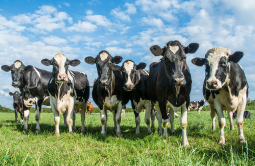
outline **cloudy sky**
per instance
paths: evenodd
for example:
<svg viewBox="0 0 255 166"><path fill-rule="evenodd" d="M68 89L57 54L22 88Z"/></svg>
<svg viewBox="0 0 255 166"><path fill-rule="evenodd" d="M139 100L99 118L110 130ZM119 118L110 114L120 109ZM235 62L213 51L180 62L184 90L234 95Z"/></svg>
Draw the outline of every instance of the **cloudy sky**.
<svg viewBox="0 0 255 166"><path fill-rule="evenodd" d="M55 1L47 0L41 1L27 0L29 1L0 0L0 65L11 65L15 60L19 59L26 65L33 65L39 68L51 71L51 67L43 66L40 61L45 58L51 59L56 53L61 52L65 54L69 60L77 58L82 61L80 65L71 69L87 73L91 85L97 76L96 67L85 63L84 58L88 56L95 56L102 50L106 50L113 56L119 55L123 57L123 60L131 59L138 63L143 62L147 63L147 70L150 63L160 60L151 54L149 48L153 45L158 45L162 47L170 40L178 40L185 46L195 41L201 45L195 54L187 54L187 62L191 71L193 82L191 96L191 100L200 100L203 98L202 93L202 85L204 77L204 67L199 68L191 64L191 59L195 57L204 57L207 50L215 46L219 46L229 48L232 53L236 51L244 51L244 56L240 63L244 70L249 83L250 89L249 98L255 100L255 74L253 54L255 50L255 0L193 0L189 1L173 0L150 0L104 1L100 0L82 1ZM0 105L12 108L12 97L7 93L12 92L19 90L11 86L11 74L0 70Z"/></svg>

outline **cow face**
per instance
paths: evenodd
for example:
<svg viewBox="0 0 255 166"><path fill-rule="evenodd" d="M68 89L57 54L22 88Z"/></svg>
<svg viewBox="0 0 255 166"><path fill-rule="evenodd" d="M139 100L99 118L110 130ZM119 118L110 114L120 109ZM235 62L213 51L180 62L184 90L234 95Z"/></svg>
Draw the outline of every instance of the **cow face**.
<svg viewBox="0 0 255 166"><path fill-rule="evenodd" d="M17 91L13 92L15 93L9 92L10 97L11 96L13 96L13 100L15 104L18 104L20 101L21 93Z"/></svg>
<svg viewBox="0 0 255 166"><path fill-rule="evenodd" d="M118 66L114 64L116 64L120 63L122 61L122 57L118 56L113 57L106 51L101 51L97 57L95 58L91 57L87 57L85 58L85 62L89 64L96 64L97 67L98 77L100 81L100 85L103 87L108 87L112 79L113 75L113 70L117 70L115 69L119 67Z"/></svg>
<svg viewBox="0 0 255 166"><path fill-rule="evenodd" d="M24 88L23 91L23 102L26 107L29 108L34 105L37 101L37 98L32 96L28 89L29 88Z"/></svg>
<svg viewBox="0 0 255 166"><path fill-rule="evenodd" d="M68 81L68 69L69 65L74 66L76 66L80 64L80 61L76 59L71 61L66 58L63 53L59 53L55 55L51 60L45 59L42 60L41 63L47 66L52 65L53 67L52 73L54 81L59 82L59 83Z"/></svg>
<svg viewBox="0 0 255 166"><path fill-rule="evenodd" d="M132 60L128 60L124 62L123 61L122 67L119 67L119 70L121 70L123 76L124 84L124 89L127 91L132 91L137 83L138 83L140 79L140 75L137 71L140 69L144 69L146 66L146 64L145 63L141 63L138 65L136 65Z"/></svg>
<svg viewBox="0 0 255 166"><path fill-rule="evenodd" d="M230 50L225 48L219 47L215 47L211 49L206 53L205 58L196 58L192 59L192 63L198 66L202 66L205 65L205 87L210 90L214 90L221 89L226 82L227 82L227 78L229 71L229 63L232 62L236 63L243 57L243 53L241 52L235 52L234 54L230 55L231 54Z"/></svg>
<svg viewBox="0 0 255 166"><path fill-rule="evenodd" d="M170 81L171 86L172 85L181 86L186 84L186 81L183 73L185 69L186 65L186 54L189 53L195 53L199 46L197 43L192 43L188 45L190 46L185 47L181 45L182 44L178 41L169 41L166 46L162 49L158 46L156 45L151 47L150 49L152 53L156 56L164 55L163 56L162 61L164 62L164 66L166 74Z"/></svg>
<svg viewBox="0 0 255 166"><path fill-rule="evenodd" d="M1 66L1 69L7 72L11 71L12 79L12 86L16 87L20 87L22 85L23 77L25 69L25 66L21 61L17 60L10 66L6 65Z"/></svg>

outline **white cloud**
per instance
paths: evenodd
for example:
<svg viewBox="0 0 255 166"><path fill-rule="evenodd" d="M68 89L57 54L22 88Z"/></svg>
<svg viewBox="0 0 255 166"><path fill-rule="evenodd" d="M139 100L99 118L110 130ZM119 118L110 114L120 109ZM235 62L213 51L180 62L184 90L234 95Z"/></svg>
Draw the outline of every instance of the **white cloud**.
<svg viewBox="0 0 255 166"><path fill-rule="evenodd" d="M93 22L97 25L106 27L110 27L112 24L105 16L99 15L88 15L84 17L89 21Z"/></svg>
<svg viewBox="0 0 255 166"><path fill-rule="evenodd" d="M60 38L56 36L51 36L47 37L44 37L42 38L45 43L52 45L66 44L68 42L64 39Z"/></svg>
<svg viewBox="0 0 255 166"><path fill-rule="evenodd" d="M164 25L163 21L161 19L153 18L149 18L143 17L141 20L142 22L146 24L151 26L155 26L159 28L163 27Z"/></svg>
<svg viewBox="0 0 255 166"><path fill-rule="evenodd" d="M70 4L66 2L64 2L64 5L68 7L70 7Z"/></svg>
<svg viewBox="0 0 255 166"><path fill-rule="evenodd" d="M86 13L88 15L92 15L93 13L93 11L91 10L87 10Z"/></svg>
<svg viewBox="0 0 255 166"><path fill-rule="evenodd" d="M112 56L119 55L119 56L126 55L130 55L128 54L132 53L132 49L130 48L125 49L118 47L106 47L105 50L107 50Z"/></svg>
<svg viewBox="0 0 255 166"><path fill-rule="evenodd" d="M13 21L8 21L4 16L3 18L0 14L0 30L2 29L6 29L10 28L15 30L18 31L22 31L26 29L26 28L25 26L21 26L17 23Z"/></svg>
<svg viewBox="0 0 255 166"><path fill-rule="evenodd" d="M118 45L120 43L116 40L112 40L114 41L111 41L107 43L106 42L106 46L114 45Z"/></svg>
<svg viewBox="0 0 255 166"><path fill-rule="evenodd" d="M79 41L83 41L92 42L93 40L94 39L87 37L89 36L85 36L75 35L74 36L70 36L69 35L68 40L75 43L76 45Z"/></svg>
<svg viewBox="0 0 255 166"><path fill-rule="evenodd" d="M111 14L115 16L117 18L124 21L131 21L130 17L126 14L124 14L126 13L118 10L119 9L115 9L111 11Z"/></svg>
<svg viewBox="0 0 255 166"><path fill-rule="evenodd" d="M102 44L102 42L92 42L88 43L83 43L88 46L86 47L90 47L90 46L99 48Z"/></svg>
<svg viewBox="0 0 255 166"><path fill-rule="evenodd" d="M133 4L127 3L125 3L125 5L127 8L126 12L130 14L135 14L136 12L136 8Z"/></svg>
<svg viewBox="0 0 255 166"><path fill-rule="evenodd" d="M94 32L96 30L97 26L89 22L83 21L84 22L79 21L78 22L77 24L73 24L73 25L72 27L68 27L67 30L71 31L84 32Z"/></svg>
<svg viewBox="0 0 255 166"><path fill-rule="evenodd" d="M39 6L40 10L37 10L36 13L39 14L44 15L54 13L58 10L56 8L52 6L45 5L40 7Z"/></svg>

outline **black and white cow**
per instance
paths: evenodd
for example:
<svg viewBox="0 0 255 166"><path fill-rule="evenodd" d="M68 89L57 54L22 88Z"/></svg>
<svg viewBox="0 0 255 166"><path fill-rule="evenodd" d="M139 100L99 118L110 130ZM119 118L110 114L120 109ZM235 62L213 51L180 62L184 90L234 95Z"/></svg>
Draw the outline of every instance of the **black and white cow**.
<svg viewBox="0 0 255 166"><path fill-rule="evenodd" d="M162 119L163 117L164 135L163 133L164 139L168 139L167 132L167 127L169 123L169 119L167 115L166 109L166 105L169 104L170 106L170 113L169 113L171 125L171 133L175 133L174 126L174 111L181 110L181 116L180 121L182 129L182 145L189 145L186 132L187 124L187 110L189 105L190 99L191 84L192 82L190 73L188 67L186 63L186 53L195 53L199 46L197 43L192 43L185 47L178 41L169 41L163 49L156 45L152 46L150 49L154 56L163 56L159 63L155 63L150 66L150 74L147 83L147 92L152 102L156 102L156 108L157 112L156 116L158 120L159 126L158 132L162 135ZM169 101L169 103L166 102Z"/></svg>
<svg viewBox="0 0 255 166"><path fill-rule="evenodd" d="M203 100L197 101L190 101L190 105L189 106L188 111L192 110L197 109L199 114L200 114L200 112L203 108L204 105L206 101L204 98Z"/></svg>
<svg viewBox="0 0 255 166"><path fill-rule="evenodd" d="M141 63L137 65L131 60L126 60L128 61L123 62L122 67L117 68L122 72L122 73L124 81L124 85L123 87L125 90L130 92L130 97L135 116L136 126L136 134L140 134L140 118L139 113L144 109L146 110L145 115L145 121L148 127L148 131L149 135L151 132L150 121L151 111L152 113L151 106L151 102L149 97L147 93L147 81L149 74L148 72L143 69L147 66L146 65L145 63ZM154 130L154 121L152 121L152 130Z"/></svg>
<svg viewBox="0 0 255 166"><path fill-rule="evenodd" d="M60 119L59 114L63 114L67 111L66 120L67 124L69 128L69 132L72 133L72 128L71 126L74 119L75 121L75 117L73 117L74 109L78 109L82 108L81 111L81 115L82 127L81 131L84 132L85 130L84 126L85 118L85 113L87 101L89 97L89 85L88 80L86 74L78 72L70 71L68 69L69 65L76 66L80 64L80 61L75 59L71 61L66 58L63 53L57 53L51 60L47 59L43 59L41 63L47 66L52 65L53 67L52 74L51 78L48 83L48 89L50 96L50 104L54 114L55 124L55 134L59 137L59 125Z"/></svg>
<svg viewBox="0 0 255 166"><path fill-rule="evenodd" d="M231 55L230 50L225 48L219 47L215 47L207 51L204 58L196 58L192 59L192 63L198 66L202 66L205 65L205 78L203 86L203 91L204 97L210 105L211 110L211 114L213 126L213 130L215 130L215 112L217 111L218 118L220 130L219 144L225 144L224 129L225 123L225 119L223 114L223 110L224 106L229 113L230 118L232 119L232 112L237 111L237 117L236 121L239 129L239 141L242 143L246 143L245 138L243 132L243 115L246 105L248 93L248 84L245 75L244 71L238 63L243 56L243 52L236 52Z"/></svg>
<svg viewBox="0 0 255 166"><path fill-rule="evenodd" d="M35 118L36 122L36 132L39 132L40 130L39 122L42 103L44 105L50 105L48 98L49 95L47 89L47 85L51 76L51 72L36 68L30 65L26 66L19 60L16 60L11 66L5 65L1 66L1 69L7 72L11 71L12 79L12 86L17 87L19 88L23 98L24 108L23 106L24 112L24 116L25 122L24 127L24 131L27 131L28 127L29 111L29 109L35 102L36 106Z"/></svg>
<svg viewBox="0 0 255 166"><path fill-rule="evenodd" d="M244 111L243 117L246 118L251 119L251 115L249 111ZM237 116L237 112L236 110L233 114L233 118L236 118Z"/></svg>
<svg viewBox="0 0 255 166"><path fill-rule="evenodd" d="M15 123L17 123L17 119L18 117L17 113L19 112L21 120L20 118L20 122L23 123L23 102L21 93L17 91L13 92L15 93L9 92L10 97L11 96L13 96L13 104L15 115Z"/></svg>
<svg viewBox="0 0 255 166"><path fill-rule="evenodd" d="M89 64L96 64L97 68L98 76L93 88L92 95L94 101L100 109L101 122L102 126L102 134L104 137L107 131L106 125L107 123L107 110L113 111L114 116L114 129L119 137L121 133L120 127L122 107L128 103L129 99L128 93L123 89L124 81L121 72L115 69L117 64L122 61L122 57L118 56L113 57L106 51L101 51L95 58L91 57L86 57L85 62Z"/></svg>

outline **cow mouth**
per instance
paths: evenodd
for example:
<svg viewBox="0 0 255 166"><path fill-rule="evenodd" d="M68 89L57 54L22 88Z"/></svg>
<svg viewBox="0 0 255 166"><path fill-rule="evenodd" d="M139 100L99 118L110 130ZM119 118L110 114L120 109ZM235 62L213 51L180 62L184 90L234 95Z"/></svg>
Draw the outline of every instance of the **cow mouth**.
<svg viewBox="0 0 255 166"><path fill-rule="evenodd" d="M23 100L25 106L29 108L35 104L35 99L30 99L26 100Z"/></svg>

